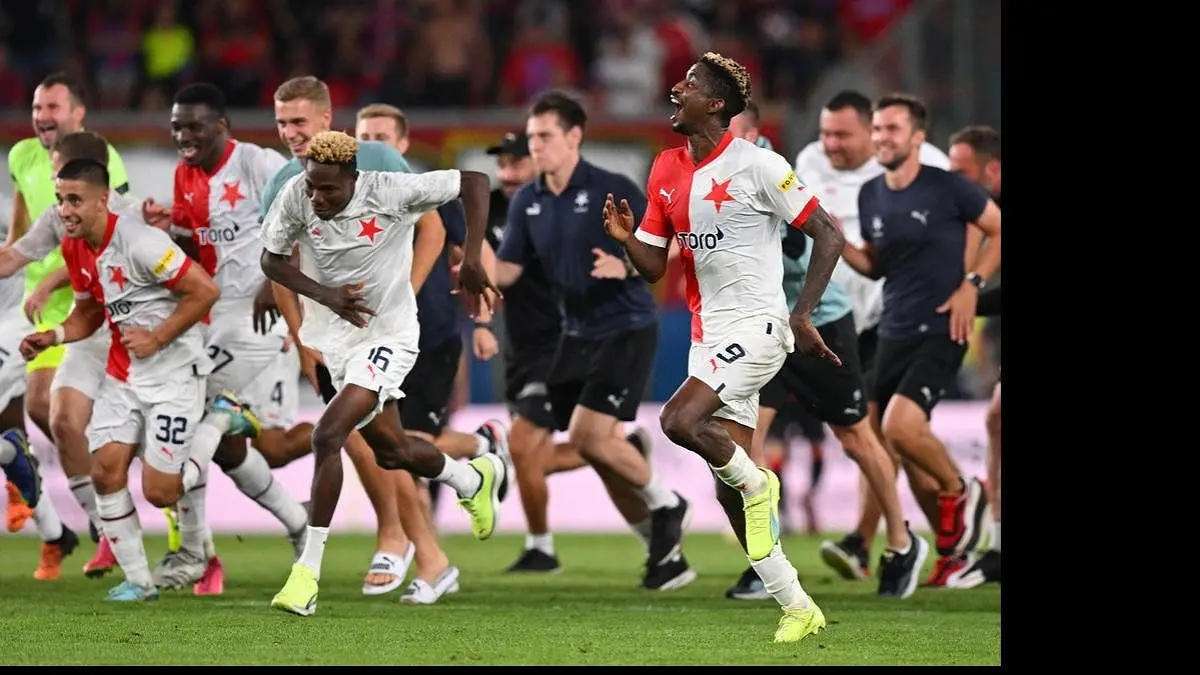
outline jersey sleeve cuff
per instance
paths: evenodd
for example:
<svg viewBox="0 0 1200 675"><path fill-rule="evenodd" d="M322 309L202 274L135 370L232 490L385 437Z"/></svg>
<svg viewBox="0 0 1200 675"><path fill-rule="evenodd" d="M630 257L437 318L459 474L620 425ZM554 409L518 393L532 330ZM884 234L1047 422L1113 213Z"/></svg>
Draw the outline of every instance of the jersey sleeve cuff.
<svg viewBox="0 0 1200 675"><path fill-rule="evenodd" d="M91 293L86 291L75 291L74 296L77 299L84 299L92 297Z"/></svg>
<svg viewBox="0 0 1200 675"><path fill-rule="evenodd" d="M638 229L635 233L636 238L646 244L649 245L661 248L667 248L669 243L669 239L665 237L653 234L643 229Z"/></svg>
<svg viewBox="0 0 1200 675"><path fill-rule="evenodd" d="M173 289L179 282L190 267L192 263L192 259L189 257L185 257L184 262L181 264L179 269L173 277L165 282L164 285L169 289Z"/></svg>
<svg viewBox="0 0 1200 675"><path fill-rule="evenodd" d="M819 204L819 199L813 196L796 217L790 222L790 226L797 229L802 229L807 220Z"/></svg>

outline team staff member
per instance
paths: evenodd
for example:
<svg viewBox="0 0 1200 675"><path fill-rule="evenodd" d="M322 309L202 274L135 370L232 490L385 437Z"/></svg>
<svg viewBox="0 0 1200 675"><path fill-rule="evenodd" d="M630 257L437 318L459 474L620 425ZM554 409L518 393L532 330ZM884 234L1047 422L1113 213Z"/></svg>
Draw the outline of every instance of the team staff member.
<svg viewBox="0 0 1200 675"><path fill-rule="evenodd" d="M652 368L658 337L657 307L647 284L641 278L599 279L593 276L597 250L624 258L624 251L599 226L606 193L628 200L638 220L646 208L646 196L629 178L604 170L582 159L580 151L587 115L580 103L561 92L551 91L537 98L530 107L526 128L531 153L540 175L516 193L510 205L504 241L498 254L497 277L500 287L512 287L532 260L541 260L564 313L563 335L547 380L547 390L558 428L566 428L573 444L590 463L606 466L638 490L650 515L648 523L623 513L636 529L649 527L649 552L643 584L646 589L676 588L690 582L695 575L681 554L683 527L689 504L659 480L644 457L623 437L621 422L634 421Z"/></svg>

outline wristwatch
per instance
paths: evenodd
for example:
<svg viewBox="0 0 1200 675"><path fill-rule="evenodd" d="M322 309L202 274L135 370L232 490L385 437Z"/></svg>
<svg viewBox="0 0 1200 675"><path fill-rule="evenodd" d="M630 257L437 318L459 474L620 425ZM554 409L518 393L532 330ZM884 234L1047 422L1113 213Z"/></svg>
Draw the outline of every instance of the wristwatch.
<svg viewBox="0 0 1200 675"><path fill-rule="evenodd" d="M474 328L481 328L489 330L492 330L492 323L489 321L480 321L476 320L478 321L474 321Z"/></svg>
<svg viewBox="0 0 1200 675"><path fill-rule="evenodd" d="M970 272L965 275L965 280L969 282L977 288L977 290L983 290L986 285L985 279L975 272Z"/></svg>

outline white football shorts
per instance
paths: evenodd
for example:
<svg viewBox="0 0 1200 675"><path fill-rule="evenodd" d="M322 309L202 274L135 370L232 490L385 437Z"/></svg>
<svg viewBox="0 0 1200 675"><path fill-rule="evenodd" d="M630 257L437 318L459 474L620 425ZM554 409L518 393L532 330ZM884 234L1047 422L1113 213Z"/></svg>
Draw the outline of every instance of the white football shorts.
<svg viewBox="0 0 1200 675"><path fill-rule="evenodd" d="M759 392L776 374L782 366L788 354L787 343L783 337L790 328L785 324L766 319L747 319L744 329L718 339L705 334L703 343L692 343L689 353L688 373L713 389L724 404L713 416L729 419L752 430L757 426Z"/></svg>

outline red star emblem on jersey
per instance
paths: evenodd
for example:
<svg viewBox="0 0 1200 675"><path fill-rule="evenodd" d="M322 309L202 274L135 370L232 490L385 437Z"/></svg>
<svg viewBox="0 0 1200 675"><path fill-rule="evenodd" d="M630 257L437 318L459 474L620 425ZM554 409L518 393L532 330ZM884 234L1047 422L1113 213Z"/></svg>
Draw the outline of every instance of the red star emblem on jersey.
<svg viewBox="0 0 1200 675"><path fill-rule="evenodd" d="M376 225L376 217L373 217L368 220L360 220L361 231L358 236L361 237L365 237L373 244L375 240L375 236L383 230Z"/></svg>
<svg viewBox="0 0 1200 675"><path fill-rule="evenodd" d="M219 201L227 202L231 209L236 207L239 201L243 200L247 197L240 193L240 180L229 183L223 183L224 191Z"/></svg>
<svg viewBox="0 0 1200 675"><path fill-rule="evenodd" d="M123 268L119 266L109 266L110 274L110 281L118 285L118 286L122 292L128 280L124 273Z"/></svg>
<svg viewBox="0 0 1200 675"><path fill-rule="evenodd" d="M715 179L711 179L711 190L703 199L713 202L716 210L719 214L723 202L732 200L733 199L729 194L727 189L733 179L731 178L719 184Z"/></svg>

